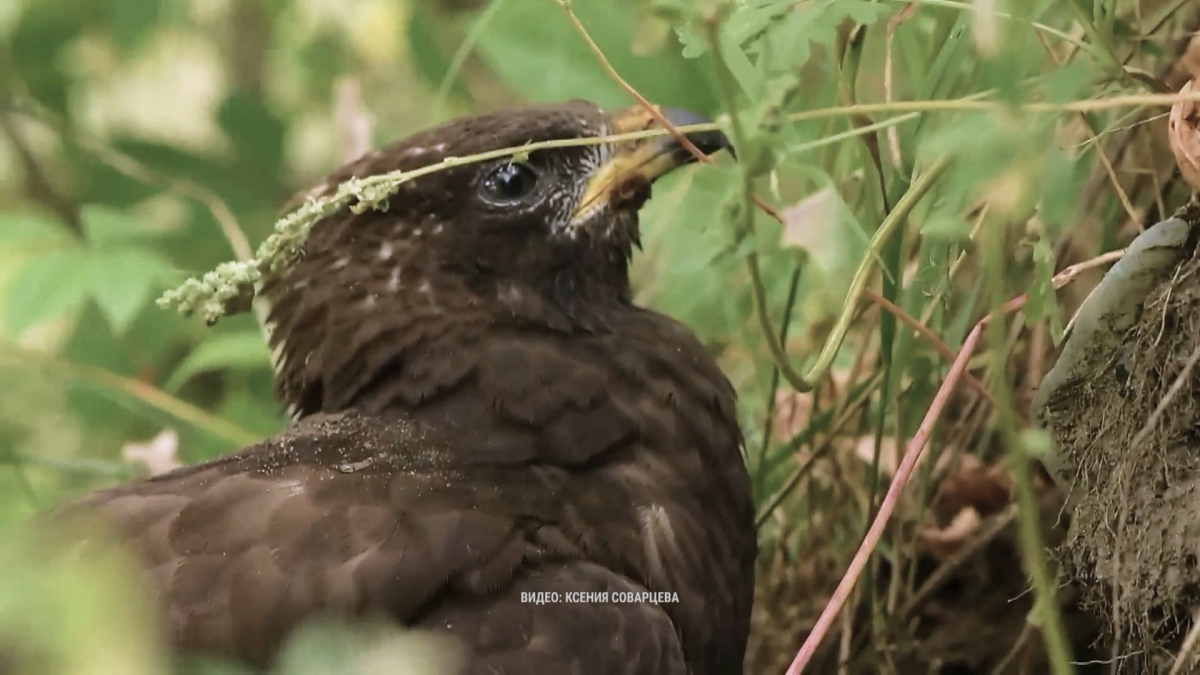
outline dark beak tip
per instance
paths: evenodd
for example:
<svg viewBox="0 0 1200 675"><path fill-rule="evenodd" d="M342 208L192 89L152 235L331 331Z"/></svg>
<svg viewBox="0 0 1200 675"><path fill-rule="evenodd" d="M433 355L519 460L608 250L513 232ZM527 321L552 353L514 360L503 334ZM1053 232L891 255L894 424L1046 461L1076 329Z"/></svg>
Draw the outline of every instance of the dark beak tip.
<svg viewBox="0 0 1200 675"><path fill-rule="evenodd" d="M711 155L723 150L728 150L731 156L736 160L737 156L732 144L724 133L718 130L685 133L687 138L700 150L706 155ZM686 110L674 108L663 108L662 113L666 119L676 126L683 126L701 124L711 124L712 120L698 113Z"/></svg>

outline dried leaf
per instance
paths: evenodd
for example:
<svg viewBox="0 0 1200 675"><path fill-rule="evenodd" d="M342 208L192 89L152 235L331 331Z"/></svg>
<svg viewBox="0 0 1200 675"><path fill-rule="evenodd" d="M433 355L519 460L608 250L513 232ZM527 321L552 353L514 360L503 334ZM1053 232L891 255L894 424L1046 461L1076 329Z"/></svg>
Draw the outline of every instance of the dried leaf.
<svg viewBox="0 0 1200 675"><path fill-rule="evenodd" d="M880 470L883 475L890 477L894 475L902 458L902 452L908 448L898 448L895 436L885 436L880 443ZM868 465L872 464L875 454L875 437L871 435L863 435L856 440L854 447L854 454L859 460ZM935 476L944 472L952 454L944 449L939 456L933 472ZM926 447L917 462L916 471L920 469L932 454L931 449Z"/></svg>
<svg viewBox="0 0 1200 675"><path fill-rule="evenodd" d="M841 393L847 390L851 373L850 369L833 369L830 374L825 386L821 387L822 398L814 404L813 392L798 392L794 390L782 388L776 392L772 436L778 441L789 441L804 430L813 414L814 410L837 400Z"/></svg>
<svg viewBox="0 0 1200 675"><path fill-rule="evenodd" d="M945 528L929 527L921 532L920 538L925 550L931 555L939 560L943 560L953 555L979 530L982 523L982 518L977 510L971 508L967 508L958 512Z"/></svg>
<svg viewBox="0 0 1200 675"><path fill-rule="evenodd" d="M850 282L854 268L865 253L868 237L833 183L829 183L783 211L781 241L784 246L803 249L808 252L810 261L819 269L824 280L821 291L840 303Z"/></svg>
<svg viewBox="0 0 1200 675"><path fill-rule="evenodd" d="M1192 189L1200 191L1200 114L1195 101L1181 101L1172 106L1168 121L1168 141L1183 176ZM1200 82L1200 77L1185 84L1179 93L1184 94L1192 92L1196 83Z"/></svg>
<svg viewBox="0 0 1200 675"><path fill-rule="evenodd" d="M829 235L829 225L838 222L838 198L831 185L817 191L782 212L784 226L782 236L783 243L787 246L802 248L812 253L818 261L834 242Z"/></svg>
<svg viewBox="0 0 1200 675"><path fill-rule="evenodd" d="M937 499L940 510L944 513L957 513L965 509L975 510L985 515L991 515L1004 509L1011 501L1012 480L1005 466L1001 464L987 465L973 455L964 454L955 470L939 484Z"/></svg>

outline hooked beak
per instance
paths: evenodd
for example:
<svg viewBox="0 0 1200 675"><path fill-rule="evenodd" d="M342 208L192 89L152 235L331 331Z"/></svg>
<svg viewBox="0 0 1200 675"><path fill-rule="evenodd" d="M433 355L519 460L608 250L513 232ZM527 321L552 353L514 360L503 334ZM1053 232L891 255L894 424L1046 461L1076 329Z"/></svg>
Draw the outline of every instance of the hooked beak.
<svg viewBox="0 0 1200 675"><path fill-rule="evenodd" d="M639 208L648 199L651 185L655 180L677 168L700 160L670 134L614 143L606 162L593 172L572 221L578 225L606 206L614 208ZM611 134L622 134L661 127L651 114L642 106L635 106L612 114ZM706 156L727 148L733 154L733 147L723 132L715 130L685 132L687 139ZM675 127L699 124L710 124L711 120L690 111L668 108L659 108L660 113Z"/></svg>

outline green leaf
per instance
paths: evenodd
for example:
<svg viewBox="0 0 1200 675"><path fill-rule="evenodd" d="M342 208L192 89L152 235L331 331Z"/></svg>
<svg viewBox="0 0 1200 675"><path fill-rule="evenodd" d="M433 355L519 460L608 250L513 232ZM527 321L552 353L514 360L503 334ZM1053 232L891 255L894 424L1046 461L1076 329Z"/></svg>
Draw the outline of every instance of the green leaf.
<svg viewBox="0 0 1200 675"><path fill-rule="evenodd" d="M967 240L972 226L963 216L968 206L964 193L948 192L940 195L931 207L929 213L922 221L920 230L922 235L944 241L959 242Z"/></svg>
<svg viewBox="0 0 1200 675"><path fill-rule="evenodd" d="M171 375L164 387L167 392L176 392L192 377L202 372L228 368L247 370L258 368L271 369L270 354L262 335L256 332L248 331L221 335L203 342L190 353Z"/></svg>
<svg viewBox="0 0 1200 675"><path fill-rule="evenodd" d="M629 98L604 70L594 54L570 23L564 13L547 0L543 2L507 2L492 17L478 44L477 54L508 86L524 96L539 101L555 101L581 97L607 107L630 105ZM630 0L611 0L604 2L576 2L571 5L578 17L617 71L647 98L658 103L708 112L716 108L716 98L708 77L709 63L684 59L676 54L664 53L653 57L637 56L632 49L636 28L643 20L644 6Z"/></svg>
<svg viewBox="0 0 1200 675"><path fill-rule="evenodd" d="M536 100L563 100L585 96L605 106L619 105L627 100L619 87L603 71L596 59L571 26L562 11L546 11L554 3L549 2L545 6L540 3L507 3L492 20L492 29L484 33L478 44L478 53L503 80L519 92ZM587 20L585 16L600 14L604 10L590 11L578 2L575 10L598 41L606 31L600 27L619 30L607 16L598 21ZM610 58L617 56L605 49Z"/></svg>
<svg viewBox="0 0 1200 675"><path fill-rule="evenodd" d="M152 251L136 248L125 248L111 251L93 251L87 259L81 275L87 280L91 297L95 300L114 333L119 335L125 331L141 309L163 288L173 271L168 263Z"/></svg>
<svg viewBox="0 0 1200 675"><path fill-rule="evenodd" d="M793 69L808 62L813 44L833 46L837 37L839 25L849 18L860 24L869 25L886 15L892 9L888 4L864 0L838 0L836 1L799 6L780 21L773 22L770 31L770 45L776 50L775 57L776 62L789 64Z"/></svg>
<svg viewBox="0 0 1200 675"><path fill-rule="evenodd" d="M795 4L794 0L769 0L765 3L760 0L738 8L736 12L731 12L722 25L722 39L730 44L742 45L762 35L776 18L788 13ZM680 40L684 46L683 55L689 58L698 57L708 52L709 41L704 31L697 24L704 18L695 16L690 24L678 29Z"/></svg>
<svg viewBox="0 0 1200 675"><path fill-rule="evenodd" d="M16 27L4 37L5 74L19 79L35 99L59 114L66 114L69 85L73 79L65 77L61 65L61 54L76 44L76 38L90 28L88 12L81 12L82 7L72 7L63 2L44 1L20 3Z"/></svg>
<svg viewBox="0 0 1200 675"><path fill-rule="evenodd" d="M797 248L807 252L823 280L819 292L828 295L831 301L840 303L845 296L858 263L867 252L869 237L840 193L831 177L825 176L821 186L794 204L782 209L783 224L782 243L784 247Z"/></svg>
<svg viewBox="0 0 1200 675"><path fill-rule="evenodd" d="M63 251L56 251L34 259L21 270L8 286L4 303L6 326L12 335L17 336L34 325L70 314L79 308L88 296L88 281L80 272L86 260L85 251L77 248Z"/></svg>
<svg viewBox="0 0 1200 675"><path fill-rule="evenodd" d="M412 15L408 23L405 37L412 60L412 66L425 82L435 87L439 86L451 66L451 57L443 49L438 33L440 14L439 8L431 3L417 3L412 8ZM461 82L455 82L451 84L456 94L467 93Z"/></svg>
<svg viewBox="0 0 1200 675"><path fill-rule="evenodd" d="M69 230L58 220L41 214L33 213L0 213L0 244L22 247L49 245L71 244L74 240Z"/></svg>
<svg viewBox="0 0 1200 675"><path fill-rule="evenodd" d="M218 110L217 121L236 149L238 161L235 174L250 185L268 192L275 187L282 170L285 127L281 118L258 96L242 93L233 93L225 99Z"/></svg>
<svg viewBox="0 0 1200 675"><path fill-rule="evenodd" d="M107 244L126 241L156 234L147 223L125 211L102 205L94 204L83 206L80 213L83 229L88 241L94 244Z"/></svg>
<svg viewBox="0 0 1200 675"><path fill-rule="evenodd" d="M1032 326L1044 319L1049 319L1051 338L1056 346L1062 341L1063 327L1060 313L1057 305L1055 291L1052 280L1055 266L1055 256L1051 244L1044 238L1039 238L1033 245L1033 260L1035 268L1034 280L1028 292L1028 298L1024 312L1027 325Z"/></svg>
<svg viewBox="0 0 1200 675"><path fill-rule="evenodd" d="M1043 429L1025 428L1019 432L1019 446L1030 458L1042 461L1056 456L1052 439L1048 431Z"/></svg>
<svg viewBox="0 0 1200 675"><path fill-rule="evenodd" d="M164 22L162 0L121 0L117 2L108 3L111 25L111 34L118 46L126 53L131 53L153 34L155 28L161 28Z"/></svg>

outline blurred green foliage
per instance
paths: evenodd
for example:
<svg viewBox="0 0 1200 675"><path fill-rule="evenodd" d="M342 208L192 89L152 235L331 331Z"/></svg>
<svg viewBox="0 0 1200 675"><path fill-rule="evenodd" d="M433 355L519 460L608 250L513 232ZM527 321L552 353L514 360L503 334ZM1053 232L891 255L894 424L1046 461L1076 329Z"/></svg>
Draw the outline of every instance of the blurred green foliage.
<svg viewBox="0 0 1200 675"><path fill-rule="evenodd" d="M0 4L0 376L0 513L6 523L136 472L122 450L169 427L179 431L178 458L193 463L237 448L240 439L267 437L286 423L273 398L269 357L253 315L236 316L210 328L154 307L152 300L165 289L234 257L207 193L229 208L252 244L265 238L284 200L343 161L347 121L335 112L344 82L359 86L377 145L458 114L532 101L586 98L611 106L631 104L553 0L12 0ZM907 188L923 157L951 154L956 163L878 258L884 293L930 325L954 349L986 305L979 284L1001 283L1010 296L1032 289L1029 323L1050 322L1057 337L1063 319L1048 281L1056 265L1054 243L1072 232L1085 205L1106 244L1126 214L1109 193L1096 204L1080 204L1081 187L1096 168L1095 146L1060 142L1061 133L1084 116L1031 113L1018 106L1028 100L1059 102L1146 90L1142 83L1113 68L1108 52L1152 64L1164 51L1141 33L1179 9L1178 3L1103 0L903 3L889 0L577 0L570 5L617 70L649 100L716 116L733 108L748 130L742 168L726 160L665 179L643 216L645 249L634 268L639 299L689 323L716 354L739 390L751 468L763 503L793 475L799 454L831 424L830 409L817 410L796 429L765 431L781 387L753 311L744 258L751 250L761 254L767 307L778 330L786 314L789 354L802 366L820 349L870 235ZM872 396L862 433L904 438L914 430L946 367L937 354L885 316L853 331L834 368L844 374L860 351L888 375L883 393ZM96 641L103 638L53 601L36 611L13 593L28 582L47 588L28 552L0 558L0 642L27 613ZM988 227L1005 228L1015 242L1005 275L962 284L950 279L950 264L966 251L983 204ZM787 116L857 102L957 99L977 95L1013 104L1011 108L927 114L830 115L793 123ZM783 226L757 211L752 237L717 216L738 202L739 172L753 169L756 193L785 213ZM1083 117L1097 134L1131 123L1128 109ZM787 499L784 521L804 522L820 502ZM780 544L799 551L804 532L784 534L764 529L766 551ZM723 100L713 68L726 68L736 85L735 100ZM1101 19L1081 32L1071 1ZM720 49L714 60L706 26L719 19ZM869 506L839 515L855 533ZM873 122L885 127L866 136L853 130Z"/></svg>

